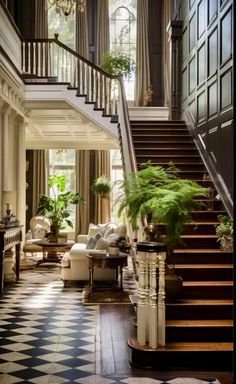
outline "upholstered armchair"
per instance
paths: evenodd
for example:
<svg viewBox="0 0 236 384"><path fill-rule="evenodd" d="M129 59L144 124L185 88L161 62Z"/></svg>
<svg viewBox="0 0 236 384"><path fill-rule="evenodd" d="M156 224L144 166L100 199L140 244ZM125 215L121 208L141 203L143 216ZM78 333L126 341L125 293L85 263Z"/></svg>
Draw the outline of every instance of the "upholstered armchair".
<svg viewBox="0 0 236 384"><path fill-rule="evenodd" d="M25 243L23 247L23 251L25 254L29 253L33 256L34 254L39 252L43 252L43 250L41 246L35 244L35 241L36 242L44 238L46 234L50 231L50 227L51 223L50 221L47 217L38 215L31 218L30 223L30 229L27 233L26 235L26 239Z"/></svg>

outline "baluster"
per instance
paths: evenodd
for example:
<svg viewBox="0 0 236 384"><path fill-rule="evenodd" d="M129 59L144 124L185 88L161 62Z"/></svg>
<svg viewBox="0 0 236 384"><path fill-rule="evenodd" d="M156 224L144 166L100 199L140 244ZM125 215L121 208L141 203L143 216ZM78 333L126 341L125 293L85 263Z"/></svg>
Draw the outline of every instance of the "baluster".
<svg viewBox="0 0 236 384"><path fill-rule="evenodd" d="M157 253L151 252L153 253L149 253L149 262L150 280L150 284L149 305L150 303L149 309L150 313L149 318L149 343L150 347L155 348L159 347L158 346L158 320L157 299L157 288L156 284L157 272L157 263L158 259L157 257Z"/></svg>
<svg viewBox="0 0 236 384"><path fill-rule="evenodd" d="M26 45L24 41L22 44L22 71L25 72L26 72L26 55L25 57Z"/></svg>
<svg viewBox="0 0 236 384"><path fill-rule="evenodd" d="M145 292L146 284L146 280L147 258L147 253L145 252L138 252L137 258L138 258L139 266L139 270L138 293L137 316L137 340L139 344L144 345L146 344L147 336L147 316L148 312L146 306L146 290Z"/></svg>
<svg viewBox="0 0 236 384"><path fill-rule="evenodd" d="M158 256L159 262L159 278L158 299L158 345L160 346L164 346L165 344L165 332L166 322L165 317L166 319L165 312L165 264L166 254L165 252L161 252Z"/></svg>

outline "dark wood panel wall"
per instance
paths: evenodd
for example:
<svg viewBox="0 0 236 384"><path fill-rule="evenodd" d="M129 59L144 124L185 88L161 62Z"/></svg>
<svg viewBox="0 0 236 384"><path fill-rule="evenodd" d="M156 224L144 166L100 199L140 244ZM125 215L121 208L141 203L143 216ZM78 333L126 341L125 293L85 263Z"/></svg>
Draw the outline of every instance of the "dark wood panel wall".
<svg viewBox="0 0 236 384"><path fill-rule="evenodd" d="M234 4L233 0L180 0L175 2L174 18L183 21L182 56L182 114L186 110L190 110L195 122L194 135L198 140L209 166L214 168L214 180L220 184L225 197L231 205L233 198L233 166L234 162L233 131L234 126L233 119L233 30Z"/></svg>

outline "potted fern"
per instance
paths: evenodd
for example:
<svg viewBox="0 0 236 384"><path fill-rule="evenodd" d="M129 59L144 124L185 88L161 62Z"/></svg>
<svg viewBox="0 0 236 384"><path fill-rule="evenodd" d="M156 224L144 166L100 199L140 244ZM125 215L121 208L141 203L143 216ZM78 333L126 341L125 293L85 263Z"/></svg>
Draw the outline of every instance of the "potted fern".
<svg viewBox="0 0 236 384"><path fill-rule="evenodd" d="M218 237L218 241L220 242L220 248L223 250L232 250L233 248L233 220L227 215L218 215L217 217L219 221L219 223L216 227L216 233Z"/></svg>
<svg viewBox="0 0 236 384"><path fill-rule="evenodd" d="M134 64L132 59L130 56L123 52L117 51L112 51L110 52L105 52L102 62L100 66L104 71L112 75L118 75L122 74L129 77L134 68Z"/></svg>
<svg viewBox="0 0 236 384"><path fill-rule="evenodd" d="M93 193L97 196L99 196L105 199L107 199L111 196L110 195L112 188L111 182L109 178L104 175L101 176L95 179L92 185L92 189Z"/></svg>
<svg viewBox="0 0 236 384"><path fill-rule="evenodd" d="M207 196L208 190L197 183L187 179L183 179L178 176L178 169L172 164L166 168L159 166L152 166L150 162L142 165L142 169L135 173L130 174L124 182L123 187L125 192L118 211L119 215L125 210L127 217L130 221L133 228L137 230L142 225L149 241L159 241L166 244L167 250L166 265L166 282L167 298L173 298L179 294L182 283L181 278L177 277L174 271L173 264L173 251L176 245L183 244L181 236L186 225L192 221L192 212L201 206L200 198ZM171 288L168 294L168 286Z"/></svg>

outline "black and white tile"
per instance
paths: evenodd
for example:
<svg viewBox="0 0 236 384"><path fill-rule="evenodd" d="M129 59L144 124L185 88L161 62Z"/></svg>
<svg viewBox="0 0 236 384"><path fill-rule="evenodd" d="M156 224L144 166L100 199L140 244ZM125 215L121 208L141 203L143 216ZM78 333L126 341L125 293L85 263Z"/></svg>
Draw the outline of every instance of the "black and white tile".
<svg viewBox="0 0 236 384"><path fill-rule="evenodd" d="M21 271L20 280L16 283L7 285L4 293L0 298L0 384L22 383L27 384L59 384L63 383L102 384L122 383L131 384L161 384L165 383L172 384L220 384L218 380L202 380L183 378L169 380L164 378L158 379L131 377L110 378L101 376L100 357L100 323L99 305L82 305L82 287L72 285L64 288L60 275L60 267L45 270L43 268L31 271Z"/></svg>

